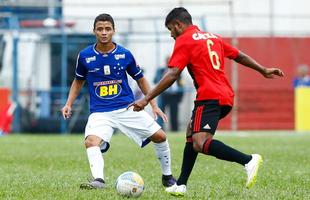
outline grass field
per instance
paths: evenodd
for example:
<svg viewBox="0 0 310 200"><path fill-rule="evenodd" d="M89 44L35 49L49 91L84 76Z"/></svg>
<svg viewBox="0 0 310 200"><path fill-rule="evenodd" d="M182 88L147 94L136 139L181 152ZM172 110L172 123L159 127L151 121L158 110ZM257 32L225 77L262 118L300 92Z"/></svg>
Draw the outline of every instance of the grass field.
<svg viewBox="0 0 310 200"><path fill-rule="evenodd" d="M166 194L161 184L161 173L158 160L156 159L153 147L149 145L142 150L126 137L120 134L116 135L112 138L110 151L105 154L105 172L107 188L103 190L89 191L79 190L79 184L87 180L90 176L82 135L71 135L67 136L55 135L29 135L20 134L0 137L0 199L63 199L67 200L76 199L125 199L117 195L114 186L115 180L122 172L131 170L138 172L145 180L145 190L140 199L180 199ZM183 199L282 199L310 199L310 133L299 134L288 132L251 132L242 134L223 133L217 134L216 138L247 153L259 152L264 157L264 163L259 173L257 184L249 191L244 186L246 177L243 167L237 164L218 160L212 157L199 155L194 169L188 183L188 194ZM181 133L168 135L172 152L172 167L175 175L179 175L185 136Z"/></svg>

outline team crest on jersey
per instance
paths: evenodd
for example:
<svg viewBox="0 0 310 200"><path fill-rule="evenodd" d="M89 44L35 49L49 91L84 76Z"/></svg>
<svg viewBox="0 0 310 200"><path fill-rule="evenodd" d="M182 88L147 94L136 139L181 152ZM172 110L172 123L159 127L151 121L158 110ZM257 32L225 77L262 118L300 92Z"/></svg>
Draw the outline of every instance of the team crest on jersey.
<svg viewBox="0 0 310 200"><path fill-rule="evenodd" d="M123 59L125 59L125 54L115 54L114 56L116 60Z"/></svg>
<svg viewBox="0 0 310 200"><path fill-rule="evenodd" d="M92 57L85 58L86 63L89 63L93 61L96 61L96 56L92 56Z"/></svg>
<svg viewBox="0 0 310 200"><path fill-rule="evenodd" d="M95 92L96 96L100 98L101 99L112 99L120 95L122 90L121 84L122 82L122 80L111 80L113 81L108 81L98 82L94 83L95 88Z"/></svg>
<svg viewBox="0 0 310 200"><path fill-rule="evenodd" d="M110 67L109 65L104 65L103 69L104 71L104 75L110 75L111 74Z"/></svg>

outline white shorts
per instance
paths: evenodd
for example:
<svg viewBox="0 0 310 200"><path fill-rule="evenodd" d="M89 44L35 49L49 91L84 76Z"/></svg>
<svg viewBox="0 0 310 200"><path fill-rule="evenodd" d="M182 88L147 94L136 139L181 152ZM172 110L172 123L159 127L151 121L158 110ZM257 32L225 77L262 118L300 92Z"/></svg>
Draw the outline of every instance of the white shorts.
<svg viewBox="0 0 310 200"><path fill-rule="evenodd" d="M109 147L109 143L115 129L118 129L126 135L133 140L142 148L147 141L148 143L147 137L148 138L162 128L156 122L147 112L143 111L138 112L134 112L132 107L128 109L126 108L108 112L93 113L89 116L87 124L85 130L85 138L90 135L94 135L102 139L104 142L101 147L102 152L106 151Z"/></svg>

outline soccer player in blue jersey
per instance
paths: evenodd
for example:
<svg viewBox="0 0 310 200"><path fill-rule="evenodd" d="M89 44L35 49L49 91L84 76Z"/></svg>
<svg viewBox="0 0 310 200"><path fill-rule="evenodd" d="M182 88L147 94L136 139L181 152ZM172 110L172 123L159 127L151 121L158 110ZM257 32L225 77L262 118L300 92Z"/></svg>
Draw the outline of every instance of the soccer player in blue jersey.
<svg viewBox="0 0 310 200"><path fill-rule="evenodd" d="M156 154L160 162L162 171L162 184L166 187L173 185L175 180L171 172L171 161L169 144L166 138L166 134L151 116L145 112L134 112L132 107L128 108L129 105L134 102L134 97L131 89L128 84L127 74L129 74L137 83L144 94L150 91L150 87L142 72L130 51L112 41L115 30L113 18L108 14L101 14L95 18L93 30L97 40L95 44L86 48L79 53L77 60L75 78L72 84L66 104L62 109L63 117L66 119L70 117L73 103L80 92L85 82L87 82L90 99L90 115L85 130L85 145L92 175L94 179L87 183L81 184L80 188L85 189L89 189L104 188L105 184L104 177L104 160L101 153L107 151L109 147L109 143L115 129L118 129L130 138L136 142L139 146L143 147L151 141L154 143ZM155 119L158 115L167 121L167 117L158 107L154 100L151 104Z"/></svg>

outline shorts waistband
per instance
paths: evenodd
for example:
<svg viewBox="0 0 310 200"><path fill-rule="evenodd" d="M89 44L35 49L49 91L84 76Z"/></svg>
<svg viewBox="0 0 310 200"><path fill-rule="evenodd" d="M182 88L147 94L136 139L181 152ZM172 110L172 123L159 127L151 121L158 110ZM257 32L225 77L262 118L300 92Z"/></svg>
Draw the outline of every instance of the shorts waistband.
<svg viewBox="0 0 310 200"><path fill-rule="evenodd" d="M209 99L211 100L202 100L196 101L198 100L194 101L195 106L205 105L208 104L214 104L219 105L219 100L213 99Z"/></svg>

